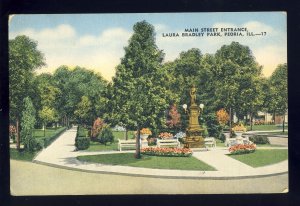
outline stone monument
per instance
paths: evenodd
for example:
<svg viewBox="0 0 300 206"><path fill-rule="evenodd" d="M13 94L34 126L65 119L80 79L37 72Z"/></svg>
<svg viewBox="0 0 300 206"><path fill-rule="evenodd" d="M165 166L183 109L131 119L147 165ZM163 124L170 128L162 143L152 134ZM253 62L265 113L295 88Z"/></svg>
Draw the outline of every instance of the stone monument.
<svg viewBox="0 0 300 206"><path fill-rule="evenodd" d="M202 136L202 134L204 130L200 125L198 119L202 111L204 105L203 104L197 105L196 102L196 89L194 84L190 90L190 94L191 104L189 108L187 110L187 105L183 105L183 107L188 115L189 117L189 125L187 129L186 130L186 136L183 140L184 146L186 148L203 148L204 146L204 139Z"/></svg>

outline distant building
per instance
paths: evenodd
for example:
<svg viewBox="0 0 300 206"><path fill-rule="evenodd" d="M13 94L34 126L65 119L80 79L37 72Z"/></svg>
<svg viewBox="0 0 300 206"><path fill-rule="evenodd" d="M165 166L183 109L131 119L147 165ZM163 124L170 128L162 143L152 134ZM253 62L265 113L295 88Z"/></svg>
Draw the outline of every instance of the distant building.
<svg viewBox="0 0 300 206"><path fill-rule="evenodd" d="M262 112L260 111L256 117L257 118L253 118L255 122L256 121L264 121L266 123L271 123L271 122L275 124L282 124L284 117L283 119L283 115L275 115L275 119L273 116L274 115L266 112ZM285 115L285 122L287 125L288 121L288 111Z"/></svg>

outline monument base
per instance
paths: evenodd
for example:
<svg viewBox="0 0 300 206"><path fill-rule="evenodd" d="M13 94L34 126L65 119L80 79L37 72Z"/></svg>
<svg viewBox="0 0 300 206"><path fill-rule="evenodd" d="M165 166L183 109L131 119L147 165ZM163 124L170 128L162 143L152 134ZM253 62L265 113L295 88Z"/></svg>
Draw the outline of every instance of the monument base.
<svg viewBox="0 0 300 206"><path fill-rule="evenodd" d="M191 136L193 137L189 137L183 138L184 148L204 148L205 146L204 142L204 138L201 136Z"/></svg>

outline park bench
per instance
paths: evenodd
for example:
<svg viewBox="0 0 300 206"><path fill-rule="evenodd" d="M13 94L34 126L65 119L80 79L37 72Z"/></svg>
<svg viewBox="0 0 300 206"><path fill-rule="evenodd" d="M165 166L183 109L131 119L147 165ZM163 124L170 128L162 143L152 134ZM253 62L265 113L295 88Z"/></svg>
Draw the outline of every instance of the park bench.
<svg viewBox="0 0 300 206"><path fill-rule="evenodd" d="M216 147L216 142L214 137L207 137L204 139L205 147L209 146L212 147Z"/></svg>
<svg viewBox="0 0 300 206"><path fill-rule="evenodd" d="M122 148L135 148L136 146L136 141L135 139L131 140L122 140L118 139L118 150L121 151L122 151Z"/></svg>
<svg viewBox="0 0 300 206"><path fill-rule="evenodd" d="M239 140L238 142L237 138L226 138L225 142L225 146L228 147L238 144L239 144ZM243 135L241 141L242 139L242 144L251 144L254 142L249 141L249 136L247 135Z"/></svg>
<svg viewBox="0 0 300 206"><path fill-rule="evenodd" d="M165 140L161 139L157 139L157 147L166 147L164 146L171 147L175 147L179 148L180 146L180 141L179 143L178 139L163 139Z"/></svg>

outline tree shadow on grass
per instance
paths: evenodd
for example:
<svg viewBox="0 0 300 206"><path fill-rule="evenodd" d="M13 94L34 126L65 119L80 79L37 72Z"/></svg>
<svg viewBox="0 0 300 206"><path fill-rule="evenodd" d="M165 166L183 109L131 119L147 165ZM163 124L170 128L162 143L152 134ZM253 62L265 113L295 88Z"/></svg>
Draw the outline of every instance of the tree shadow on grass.
<svg viewBox="0 0 300 206"><path fill-rule="evenodd" d="M134 153L119 153L115 154L107 154L95 155L79 156L76 158L80 161L90 162L97 163L105 164L110 165L126 165L142 161L146 161L151 160L151 157L146 156L142 156L141 159L136 159Z"/></svg>

